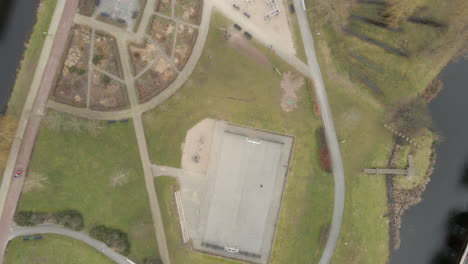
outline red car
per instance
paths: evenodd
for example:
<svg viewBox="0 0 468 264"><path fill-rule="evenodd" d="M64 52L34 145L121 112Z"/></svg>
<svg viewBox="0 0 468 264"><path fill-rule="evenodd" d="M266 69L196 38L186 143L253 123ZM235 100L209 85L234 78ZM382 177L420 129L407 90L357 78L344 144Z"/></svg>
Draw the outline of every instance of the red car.
<svg viewBox="0 0 468 264"><path fill-rule="evenodd" d="M22 169L18 169L15 174L14 177L20 177L22 175L23 171Z"/></svg>

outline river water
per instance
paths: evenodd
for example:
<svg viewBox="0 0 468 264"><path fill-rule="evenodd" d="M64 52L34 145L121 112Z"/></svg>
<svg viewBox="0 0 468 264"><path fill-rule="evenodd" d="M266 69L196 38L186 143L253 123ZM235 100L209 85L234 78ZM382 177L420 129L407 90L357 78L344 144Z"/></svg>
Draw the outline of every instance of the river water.
<svg viewBox="0 0 468 264"><path fill-rule="evenodd" d="M436 263L445 264L456 263L459 253L465 242L468 219L466 215L468 211L468 186L467 182L468 174L468 59L457 63L452 63L443 70L441 77L445 87L429 105L433 118L434 128L442 137L442 142L436 146L437 158L433 174L420 203L407 211L402 217L401 238L401 248L391 253L391 264L425 264Z"/></svg>
<svg viewBox="0 0 468 264"><path fill-rule="evenodd" d="M39 0L0 0L0 111L4 112L15 82L17 69L19 66L25 48L24 44L28 39L36 19L35 13L39 3Z"/></svg>

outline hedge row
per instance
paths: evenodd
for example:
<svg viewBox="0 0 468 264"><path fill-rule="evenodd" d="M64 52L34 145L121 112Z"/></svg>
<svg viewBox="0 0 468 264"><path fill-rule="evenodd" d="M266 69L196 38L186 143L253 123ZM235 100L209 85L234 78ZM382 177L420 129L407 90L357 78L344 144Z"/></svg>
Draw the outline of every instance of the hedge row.
<svg viewBox="0 0 468 264"><path fill-rule="evenodd" d="M324 128L323 127L319 127L315 132L319 147L319 153L320 163L323 170L327 172L331 172L332 170L331 159L329 149L326 141Z"/></svg>
<svg viewBox="0 0 468 264"><path fill-rule="evenodd" d="M14 217L14 221L19 225L24 226L32 226L40 224L49 223L55 223L74 230L82 230L84 227L84 221L83 217L81 213L75 210L65 210L54 213L39 212L27 211L20 211L16 213Z"/></svg>

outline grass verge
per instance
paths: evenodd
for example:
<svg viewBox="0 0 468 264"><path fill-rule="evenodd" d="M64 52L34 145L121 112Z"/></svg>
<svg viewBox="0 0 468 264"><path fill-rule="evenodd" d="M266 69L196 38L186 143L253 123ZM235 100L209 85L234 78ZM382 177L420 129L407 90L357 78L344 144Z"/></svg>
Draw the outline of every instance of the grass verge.
<svg viewBox="0 0 468 264"><path fill-rule="evenodd" d="M286 9L284 11L287 15L290 31L291 30L292 35L295 49L296 49L296 56L302 61L307 64L307 59L304 47L299 25L298 23L296 14L289 11L289 4L293 4L293 0L287 0L283 3ZM302 8L300 7L295 7L298 8Z"/></svg>
<svg viewBox="0 0 468 264"><path fill-rule="evenodd" d="M37 263L60 264L66 263L69 264L114 264L114 262L97 250L82 242L74 239L59 235L45 234L41 240L23 241L21 237L15 239L9 242L6 255L5 264L26 264Z"/></svg>
<svg viewBox="0 0 468 264"><path fill-rule="evenodd" d="M55 9L57 0L41 0L37 15L37 21L34 27L28 43L26 45L26 49L24 53L23 58L20 64L20 67L8 106L7 114L12 115L18 118L20 117L22 110L31 86L35 70L38 63L45 39L47 36L42 33L48 31L51 19Z"/></svg>
<svg viewBox="0 0 468 264"><path fill-rule="evenodd" d="M74 209L79 211L84 215L85 230L89 231L93 226L101 224L118 229L128 234L131 245L130 258L140 262L145 257L158 256L151 215L145 188L143 173L132 122L111 124L102 122L97 124L99 130L92 135L85 131L62 130L52 129L52 125L44 125L41 129L34 151L28 177L32 179L34 175L42 175L41 187L32 188L27 192L23 192L18 210L52 212L68 209ZM70 127L77 122L76 118L63 114L64 118L61 122L68 122L66 127ZM80 125L84 127L89 126L90 121L79 119ZM49 111L48 115L55 114Z"/></svg>
<svg viewBox="0 0 468 264"><path fill-rule="evenodd" d="M315 129L320 125L320 121L314 117L312 104L308 90L304 86L298 90L298 108L290 112L284 112L280 105L282 92L280 86L280 78L272 68L260 65L255 60L223 42L223 33L212 26L201 59L191 76L178 93L155 109L144 114L143 119L151 160L158 165L180 167L181 153L181 145L188 130L204 118L218 119L253 127L293 135L296 139L281 210L270 263L304 263L318 260L321 254L320 235L321 227L329 223L331 217L333 194L333 177L321 170L317 156L317 144L314 133ZM271 53L265 51L272 65L284 73L292 69ZM230 24L216 12L212 18L212 25L220 26ZM177 259L178 254L174 253L175 263L193 263ZM186 250L178 246L176 250Z"/></svg>

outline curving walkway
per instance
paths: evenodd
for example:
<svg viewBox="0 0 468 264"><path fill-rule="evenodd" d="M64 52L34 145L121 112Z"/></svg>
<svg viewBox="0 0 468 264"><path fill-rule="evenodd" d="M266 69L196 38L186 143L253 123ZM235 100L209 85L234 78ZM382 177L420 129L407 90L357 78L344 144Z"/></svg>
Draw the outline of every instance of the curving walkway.
<svg viewBox="0 0 468 264"><path fill-rule="evenodd" d="M313 39L308 20L307 15L302 8L301 0L293 0L296 7L296 12L305 49L308 61L309 71L313 78L315 91L321 111L327 141L331 155L335 187L334 196L334 202L333 215L328 237L327 241L320 260L319 264L329 264L331 260L337 244L340 233L344 210L345 198L345 181L343 164L334 126L330 107L328 103L328 99L317 58L315 51Z"/></svg>
<svg viewBox="0 0 468 264"><path fill-rule="evenodd" d="M63 235L83 242L89 245L102 253L117 263L122 264L132 264L133 262L128 259L124 256L114 251L108 247L102 242L94 239L90 237L87 233L79 231L74 231L60 226L50 225L40 225L38 226L28 227L18 226L14 226L11 230L8 240L11 240L17 237L30 235L37 234L54 234Z"/></svg>

